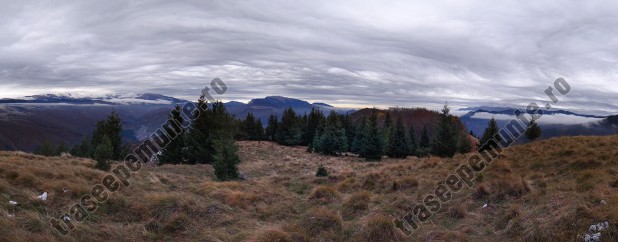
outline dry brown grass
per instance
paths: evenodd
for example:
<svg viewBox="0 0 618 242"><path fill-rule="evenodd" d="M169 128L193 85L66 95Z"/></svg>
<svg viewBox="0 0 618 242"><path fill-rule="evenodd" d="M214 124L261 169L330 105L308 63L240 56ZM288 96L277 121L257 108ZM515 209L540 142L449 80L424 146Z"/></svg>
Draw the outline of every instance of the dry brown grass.
<svg viewBox="0 0 618 242"><path fill-rule="evenodd" d="M207 165L146 167L131 179L132 185L115 193L67 237L61 237L46 223L50 217L58 217L104 176L108 174L94 169L94 160L74 158L51 158L15 152L0 152L0 232L3 240L22 241L79 241L92 240L171 241L424 241L575 241L593 223L608 220L611 226L603 236L609 241L618 239L618 150L618 136L601 137L566 137L510 147L482 174L475 178L477 184L454 195L452 200L410 237L401 237L392 225L392 218L405 214L459 165L466 162L466 155L456 155L453 159L427 158L388 159L369 163L353 156L333 157L307 153L304 147L285 147L267 142L241 142L239 170L248 176L248 181L214 182L212 166ZM315 169L320 163L329 168L329 177L315 178ZM35 199L40 191L48 191L49 199L44 202ZM9 206L8 200L18 201L19 206Z"/></svg>

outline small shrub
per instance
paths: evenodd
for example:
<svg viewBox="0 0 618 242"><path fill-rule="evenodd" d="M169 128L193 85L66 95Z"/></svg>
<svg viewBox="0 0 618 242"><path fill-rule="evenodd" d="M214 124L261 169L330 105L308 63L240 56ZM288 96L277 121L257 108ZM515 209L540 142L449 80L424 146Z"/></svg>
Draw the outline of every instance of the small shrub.
<svg viewBox="0 0 618 242"><path fill-rule="evenodd" d="M324 166L320 165L317 170L316 175L318 177L326 177L328 176L328 172Z"/></svg>
<svg viewBox="0 0 618 242"><path fill-rule="evenodd" d="M401 234L394 225L391 218L383 215L375 215L368 219L365 226L362 240L369 242L378 242L385 241L383 242L397 241L401 241Z"/></svg>
<svg viewBox="0 0 618 242"><path fill-rule="evenodd" d="M359 214L363 211L367 210L371 201L371 193L364 191L360 191L362 192L357 192L353 194L343 203L341 207L342 215L345 219L350 219Z"/></svg>
<svg viewBox="0 0 618 242"><path fill-rule="evenodd" d="M309 211L305 214L301 222L301 226L304 230L307 235L314 236L324 232L340 233L342 229L342 221L340 217L336 214L327 209L323 208L317 208Z"/></svg>
<svg viewBox="0 0 618 242"><path fill-rule="evenodd" d="M339 201L341 197L339 193L334 189L330 187L324 186L319 186L315 188L314 188L311 193L308 199L313 202L321 204L328 204Z"/></svg>

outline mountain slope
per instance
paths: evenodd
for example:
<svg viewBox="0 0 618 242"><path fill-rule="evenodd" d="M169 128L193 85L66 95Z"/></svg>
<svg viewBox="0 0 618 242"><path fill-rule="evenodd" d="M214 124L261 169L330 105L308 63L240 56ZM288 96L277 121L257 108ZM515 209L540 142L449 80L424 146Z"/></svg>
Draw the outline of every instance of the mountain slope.
<svg viewBox="0 0 618 242"><path fill-rule="evenodd" d="M369 241L373 236L394 241L581 241L590 224L608 221L611 227L601 233L603 241L615 241L618 237L618 156L618 136L598 137L561 137L508 148L482 175L476 178L473 186L453 195L453 199L409 238L401 237L390 222L393 218L403 216L425 195L433 192L436 184L442 181L467 159L467 155L457 155L452 159L427 158L385 159L381 162L367 163L356 157L329 157L305 152L305 147L286 147L267 142L240 142L241 171L247 176L248 181L215 182L209 165L166 165L158 167L145 167L131 178L131 186L113 194L67 237L61 237L46 224L50 216L58 217L108 173L93 169L95 161L75 158L48 158L16 152L0 152L0 232L4 239L16 241L37 240L81 241L86 240L186 240L217 241L272 241L282 237L292 241ZM315 171L321 163L331 174L324 178L315 178ZM36 200L39 191L48 191L49 199L45 202ZM8 200L17 201L18 206L9 205Z"/></svg>

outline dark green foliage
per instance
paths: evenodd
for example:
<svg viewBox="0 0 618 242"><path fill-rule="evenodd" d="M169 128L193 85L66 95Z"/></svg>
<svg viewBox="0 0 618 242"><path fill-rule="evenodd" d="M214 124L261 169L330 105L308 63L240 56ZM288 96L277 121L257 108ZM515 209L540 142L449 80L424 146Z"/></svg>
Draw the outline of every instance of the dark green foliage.
<svg viewBox="0 0 618 242"><path fill-rule="evenodd" d="M241 162L237 154L238 146L233 138L231 137L220 137L214 140L214 153L213 157L214 161L213 166L217 179L221 181L226 181L238 179L239 175L237 165Z"/></svg>
<svg viewBox="0 0 618 242"><path fill-rule="evenodd" d="M416 133L414 128L413 125L411 125L409 131L408 129L409 151L409 155L412 156L417 156L416 151L418 148L418 146L416 140Z"/></svg>
<svg viewBox="0 0 618 242"><path fill-rule="evenodd" d="M387 155L392 158L406 158L409 153L409 149L410 147L407 135L401 118L398 118L396 125L391 127L391 134L389 139L389 143L387 151Z"/></svg>
<svg viewBox="0 0 618 242"><path fill-rule="evenodd" d="M368 129L363 143L364 143L361 149L360 155L367 160L381 160L384 153L384 146L385 146L384 142L383 137L378 126L377 119L377 115L374 111L370 117Z"/></svg>
<svg viewBox="0 0 618 242"><path fill-rule="evenodd" d="M245 119L241 124L241 133L243 134L243 138L247 140L259 141L260 140L264 139L264 130L261 122L258 118L257 121L252 113L248 113Z"/></svg>
<svg viewBox="0 0 618 242"><path fill-rule="evenodd" d="M113 149L111 141L107 136L103 136L101 140L101 142L96 148L94 154L94 159L96 160L96 164L95 166L96 168L104 171L108 171L109 170L111 165L109 161L113 159Z"/></svg>
<svg viewBox="0 0 618 242"><path fill-rule="evenodd" d="M418 147L416 151L416 155L420 157L424 157L428 156L431 150L431 146L427 125L424 125L423 128L421 135L420 140Z"/></svg>
<svg viewBox="0 0 618 242"><path fill-rule="evenodd" d="M346 151L348 147L347 146L348 141L346 136L345 131L342 125L339 116L334 112L336 111L331 111L327 119L323 134L319 137L319 143L315 150L327 155L336 155Z"/></svg>
<svg viewBox="0 0 618 242"><path fill-rule="evenodd" d="M311 112L310 113L307 118L305 129L302 136L303 141L302 143L304 144L311 145L312 142L320 124L325 119L324 115L320 110L316 108L312 108Z"/></svg>
<svg viewBox="0 0 618 242"><path fill-rule="evenodd" d="M41 145L34 150L34 154L46 156L55 156L55 152L56 148L55 147L49 140L45 140Z"/></svg>
<svg viewBox="0 0 618 242"><path fill-rule="evenodd" d="M530 122L526 131L525 130L525 135L529 141L533 141L537 139L541 136L541 130L537 123L536 123L534 118L533 117L530 121Z"/></svg>
<svg viewBox="0 0 618 242"><path fill-rule="evenodd" d="M298 145L302 143L302 119L296 115L292 108L287 108L283 113L282 120L278 124L275 135L275 139L277 143L284 145L291 146Z"/></svg>
<svg viewBox="0 0 618 242"><path fill-rule="evenodd" d="M186 148L187 152L187 163L192 164L200 163L203 164L209 164L213 162L213 156L215 152L214 140L229 136L234 137L237 128L234 125L234 119L230 116L222 102L218 101L214 103L209 108L206 104L206 100L201 96L197 104L200 109L199 115L191 124L191 126L188 131Z"/></svg>
<svg viewBox="0 0 618 242"><path fill-rule="evenodd" d="M109 139L111 144L112 150L112 160L120 160L124 158L122 152L122 127L121 120L118 114L113 110L112 113L107 117L105 125L105 134Z"/></svg>
<svg viewBox="0 0 618 242"><path fill-rule="evenodd" d="M267 126L265 132L266 138L270 141L275 141L275 136L278 124L278 120L276 115L272 114L269 117L267 124Z"/></svg>
<svg viewBox="0 0 618 242"><path fill-rule="evenodd" d="M322 165L320 165L317 170L316 175L318 177L326 177L328 176L328 172L324 166Z"/></svg>
<svg viewBox="0 0 618 242"><path fill-rule="evenodd" d="M442 110L439 122L437 127L436 134L432 147L432 154L441 157L453 157L457 150L457 140L458 134L456 129L453 123L452 115L449 114L450 108L445 104Z"/></svg>
<svg viewBox="0 0 618 242"><path fill-rule="evenodd" d="M53 143L48 140L46 140L39 146L34 150L34 154L46 156L59 156L64 152L68 152L69 150L64 141L60 141L58 145L54 145Z"/></svg>
<svg viewBox="0 0 618 242"><path fill-rule="evenodd" d="M185 130L181 127L184 122L181 111L181 107L178 105L169 113L168 120L178 125L179 131L171 127L166 127L165 132L171 135L175 135L164 149L161 150L162 154L158 158L160 164L179 164L184 163L185 155L183 150L185 146Z"/></svg>
<svg viewBox="0 0 618 242"><path fill-rule="evenodd" d="M71 153L73 156L82 157L93 157L93 150L91 141L89 136L87 136L83 138L81 143L76 145L72 148Z"/></svg>
<svg viewBox="0 0 618 242"><path fill-rule="evenodd" d="M485 130L482 138L480 142L481 146L478 151L482 151L490 148L491 147L498 147L498 142L500 142L500 137L498 134L499 131L496 120L492 117L493 118L489 121L488 126Z"/></svg>
<svg viewBox="0 0 618 242"><path fill-rule="evenodd" d="M357 125L354 133L354 137L352 142L351 144L350 151L354 153L361 153L362 148L364 145L365 138L367 129L367 122L365 118L362 118L360 122Z"/></svg>

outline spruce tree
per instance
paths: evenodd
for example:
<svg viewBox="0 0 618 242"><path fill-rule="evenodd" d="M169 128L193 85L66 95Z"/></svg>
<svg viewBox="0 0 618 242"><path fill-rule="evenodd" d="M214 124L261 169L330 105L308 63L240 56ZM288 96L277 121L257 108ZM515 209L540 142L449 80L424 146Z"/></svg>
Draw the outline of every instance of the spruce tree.
<svg viewBox="0 0 618 242"><path fill-rule="evenodd" d="M530 142L535 140L539 138L541 135L541 130L534 118L532 118L529 123L528 127L525 132L525 135Z"/></svg>
<svg viewBox="0 0 618 242"><path fill-rule="evenodd" d="M105 171L107 171L111 168L110 160L114 159L113 156L113 149L112 144L110 140L107 136L103 136L101 140L101 142L96 148L94 154L94 158L96 162L95 168Z"/></svg>
<svg viewBox="0 0 618 242"><path fill-rule="evenodd" d="M416 140L416 133L414 128L413 125L410 125L410 127L408 131L409 149L409 155L412 156L417 156L417 152L418 146Z"/></svg>
<svg viewBox="0 0 618 242"><path fill-rule="evenodd" d="M432 147L432 153L437 156L442 157L453 157L457 150L457 132L453 126L452 115L449 114L450 108L445 104L442 110L439 121L435 138Z"/></svg>
<svg viewBox="0 0 618 242"><path fill-rule="evenodd" d="M319 109L314 107L309 114L307 118L306 126L305 130L302 135L303 143L308 145L312 142L313 142L316 132L320 123L324 119L324 115L323 114Z"/></svg>
<svg viewBox="0 0 618 242"><path fill-rule="evenodd" d="M182 116L181 108L178 104L170 113L168 117L168 120L172 121L180 126L180 130L176 130L173 128L166 128L166 132L169 134L177 134L161 152L163 153L158 157L159 161L159 164L179 164L184 163L185 155L183 150L185 146L185 131L180 124L183 124L184 120Z"/></svg>
<svg viewBox="0 0 618 242"><path fill-rule="evenodd" d="M264 128L261 120L259 119L257 119L255 131L256 132L255 137L256 135L256 140L260 141L265 139L265 137Z"/></svg>
<svg viewBox="0 0 618 242"><path fill-rule="evenodd" d="M223 137L217 137L213 142L214 146L213 165L217 179L221 181L226 181L238 179L239 175L238 171L237 166L240 162L240 159L237 154L238 148L237 144L232 137L221 136Z"/></svg>
<svg viewBox="0 0 618 242"><path fill-rule="evenodd" d="M387 155L392 158L406 158L409 153L409 143L408 138L406 134L405 128L402 122L401 117L398 117L396 125L391 127L391 135L389 141L388 150Z"/></svg>
<svg viewBox="0 0 618 242"><path fill-rule="evenodd" d="M275 136L277 129L278 123L278 119L276 115L272 114L271 113L268 119L267 126L265 132L265 134L268 140L271 141L275 141Z"/></svg>
<svg viewBox="0 0 618 242"><path fill-rule="evenodd" d="M480 142L481 146L479 150L480 151L482 151L490 148L491 147L498 147L498 142L500 142L500 137L498 134L499 131L496 120L492 117L493 118L489 121L488 126L485 130L482 138Z"/></svg>
<svg viewBox="0 0 618 242"><path fill-rule="evenodd" d="M113 154L112 155L113 160L119 160L123 158L122 149L122 126L120 116L113 110L108 116L106 120L105 128L106 130L105 134L109 139L111 143L112 149Z"/></svg>
<svg viewBox="0 0 618 242"><path fill-rule="evenodd" d="M422 157L426 156L430 153L431 147L430 138L428 133L428 129L427 125L424 125L423 128L420 139L419 145L417 151L417 156Z"/></svg>
<svg viewBox="0 0 618 242"><path fill-rule="evenodd" d="M318 150L322 153L328 155L336 155L346 151L348 147L347 146L347 138L345 132L338 115L332 110L327 119L326 124L324 128L324 134L321 135L319 143Z"/></svg>
<svg viewBox="0 0 618 242"><path fill-rule="evenodd" d="M356 127L354 134L355 134L353 140L351 144L350 151L354 153L361 154L362 148L364 146L365 136L367 128L366 129L367 123L366 118L363 117L357 124Z"/></svg>
<svg viewBox="0 0 618 242"><path fill-rule="evenodd" d="M377 117L377 113L374 111L371 116L369 122L368 131L365 136L365 140L363 146L361 150L361 155L367 160L375 160L380 161L384 153L384 146L385 146L384 142L383 137L378 126Z"/></svg>
<svg viewBox="0 0 618 242"><path fill-rule="evenodd" d="M41 145L34 150L34 154L45 156L54 156L55 151L56 149L54 145L48 140L45 140Z"/></svg>
<svg viewBox="0 0 618 242"><path fill-rule="evenodd" d="M281 122L278 124L275 136L276 142L283 145L292 146L299 145L302 141L302 131L300 122L301 118L297 117L297 116L292 108L288 108L284 110Z"/></svg>

